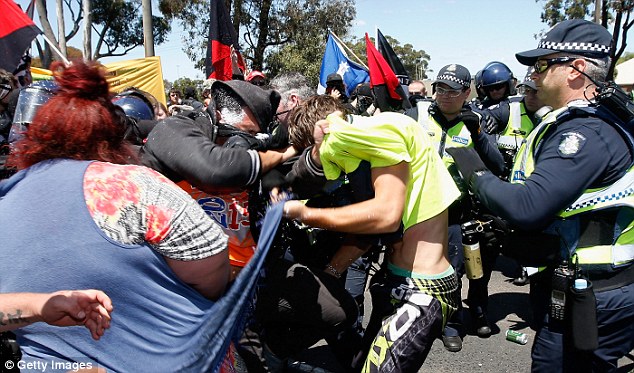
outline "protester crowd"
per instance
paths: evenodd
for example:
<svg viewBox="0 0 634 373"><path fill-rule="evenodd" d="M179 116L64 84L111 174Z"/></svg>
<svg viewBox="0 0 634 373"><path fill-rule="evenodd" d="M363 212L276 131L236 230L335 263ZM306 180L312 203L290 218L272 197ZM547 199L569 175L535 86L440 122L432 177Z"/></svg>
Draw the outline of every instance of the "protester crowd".
<svg viewBox="0 0 634 373"><path fill-rule="evenodd" d="M422 81L411 81L400 100L381 96L374 84L362 83L350 91L339 73L328 73L325 93L319 96L300 72L287 72L271 78L256 70L228 81L208 79L201 88L170 89L166 106L147 92L131 87L113 96L99 63L78 61L53 66L54 81L22 84L14 75L0 69L0 226L3 232L0 268L0 358L33 364L85 362L112 372L195 371L193 361L214 353L212 371L282 372L300 369L297 355L324 339L342 368L351 372L418 372L436 339L441 339L448 352L459 352L468 329L484 339L490 335L488 283L500 253L518 261L517 285L529 284L536 338L532 350L532 372L615 372L620 358L634 349L634 262L632 168L634 161L634 133L621 113L615 113L591 94L606 83L611 36L604 27L583 20L563 21L548 32L535 49L515 54L528 70L519 82L505 64L493 60L474 75L457 61L440 69L431 86L431 97ZM218 320L219 308L232 308L225 298L232 291L248 299L235 319ZM230 331L219 337L210 324L234 323ZM468 277L467 316L460 293L464 274ZM265 217L278 211L279 223L273 227ZM366 288L371 296L371 310L363 310ZM242 280L248 275L258 282L252 289ZM220 338L227 342L213 349L207 345Z"/></svg>

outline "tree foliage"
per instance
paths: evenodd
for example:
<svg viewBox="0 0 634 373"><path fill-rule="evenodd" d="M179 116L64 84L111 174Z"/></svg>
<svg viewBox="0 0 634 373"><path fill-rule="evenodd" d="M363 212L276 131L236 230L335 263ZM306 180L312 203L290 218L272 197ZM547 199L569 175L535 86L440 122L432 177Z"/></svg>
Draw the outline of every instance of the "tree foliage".
<svg viewBox="0 0 634 373"><path fill-rule="evenodd" d="M430 57L424 50L415 50L412 44L407 43L402 46L399 41L388 35L384 36L398 57L409 74L410 78L419 80L428 78L427 74ZM347 43L356 56L358 56L363 62L367 61L365 37L361 37L353 39L352 43ZM375 38L370 36L371 43L375 43Z"/></svg>
<svg viewBox="0 0 634 373"><path fill-rule="evenodd" d="M167 90L174 88L178 89L182 92L184 92L185 88L190 87L195 87L199 97L202 90L203 80L199 79L194 80L186 77L181 77L176 80L171 84L169 88L166 87Z"/></svg>
<svg viewBox="0 0 634 373"><path fill-rule="evenodd" d="M355 1L339 0L230 0L225 2L232 15L234 27L238 36L241 52L247 62L248 68L265 71L272 76L282 71L300 71L316 82L327 36L328 28L340 36L346 36L356 15ZM183 39L184 49L189 58L195 63L197 68L202 68L204 64L204 56L207 46L208 14L210 4L209 0L193 0L189 2L182 0L162 0L160 9L166 17L178 19L187 34Z"/></svg>
<svg viewBox="0 0 634 373"><path fill-rule="evenodd" d="M92 29L98 35L92 55L87 57L91 59L114 56L123 56L133 49L143 45L142 9L140 0L91 0ZM65 9L71 17L65 17L66 24L70 24L69 32L63 36L67 42L77 35L83 20L83 11L80 0L56 0L63 1ZM43 30L48 39L55 43L58 48L61 43L50 25L46 0L36 0L36 7ZM171 28L167 18L160 16L152 16L154 43L158 45L163 43ZM43 66L49 66L52 58L58 58L52 55L47 45L38 44L38 49Z"/></svg>
<svg viewBox="0 0 634 373"><path fill-rule="evenodd" d="M623 54L627 45L627 33L634 23L631 19L631 14L634 7L634 0L536 0L536 2L542 2L544 11L541 15L542 21L552 27L559 22L568 19L575 19L596 18L595 22L599 23L611 31L613 38L612 48L610 54L612 58L612 63L609 70L608 77L610 80L614 74L614 69L619 59ZM600 4L600 12L596 12L596 4ZM596 16L595 13L601 13Z"/></svg>
<svg viewBox="0 0 634 373"><path fill-rule="evenodd" d="M99 35L94 53L94 58L97 59L103 57L118 56L122 56L138 46L142 46L144 42L143 33L142 11L140 1L134 0L92 0L92 17L93 26ZM163 17L153 15L152 20L154 44L159 45L163 43L168 33L171 29L169 22Z"/></svg>

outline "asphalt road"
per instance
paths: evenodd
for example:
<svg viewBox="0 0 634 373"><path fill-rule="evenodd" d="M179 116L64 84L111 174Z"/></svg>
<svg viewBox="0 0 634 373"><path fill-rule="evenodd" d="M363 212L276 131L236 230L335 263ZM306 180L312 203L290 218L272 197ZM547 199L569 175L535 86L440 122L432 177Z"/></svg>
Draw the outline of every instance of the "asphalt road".
<svg viewBox="0 0 634 373"><path fill-rule="evenodd" d="M444 373L461 372L477 373L482 372L530 372L530 352L535 333L530 327L531 317L528 295L528 286L516 286L511 282L516 270L515 263L507 258L499 256L489 286L489 320L492 325L492 335L488 338L480 338L470 329L463 342L463 348L460 352L454 353L445 350L441 340L436 340L420 372L440 372ZM314 369L313 372L328 372L341 373L345 372L335 361L324 342L320 342L301 356L301 360L321 369ZM509 329L517 330L528 335L528 344L522 345L506 340L505 333ZM634 372L634 355L631 353L619 361L619 372ZM467 279L463 278L462 300L466 299ZM370 308L369 295L366 299L366 310ZM465 322L469 325L468 311ZM304 368L296 371L312 371ZM370 313L366 312L366 318Z"/></svg>

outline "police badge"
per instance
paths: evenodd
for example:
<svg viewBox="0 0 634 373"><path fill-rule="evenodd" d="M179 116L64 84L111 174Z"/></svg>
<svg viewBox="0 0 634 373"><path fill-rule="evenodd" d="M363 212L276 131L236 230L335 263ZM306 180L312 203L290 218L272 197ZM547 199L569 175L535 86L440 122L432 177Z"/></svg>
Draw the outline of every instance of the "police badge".
<svg viewBox="0 0 634 373"><path fill-rule="evenodd" d="M577 153L582 147L585 143L586 137L579 133L575 132L567 132L562 135L561 140L558 147L558 153L563 157L568 157L573 155Z"/></svg>

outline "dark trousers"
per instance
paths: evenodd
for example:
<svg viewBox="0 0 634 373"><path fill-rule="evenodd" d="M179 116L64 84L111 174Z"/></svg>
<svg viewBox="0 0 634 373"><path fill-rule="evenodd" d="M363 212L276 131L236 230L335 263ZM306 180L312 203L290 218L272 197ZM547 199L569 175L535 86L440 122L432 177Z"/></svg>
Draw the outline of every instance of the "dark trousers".
<svg viewBox="0 0 634 373"><path fill-rule="evenodd" d="M331 346L337 343L339 333L350 328L357 319L358 311L355 300L345 289L342 281L319 270L313 270L303 265L282 260L269 265L263 286L258 291L254 317L244 334L238 350L251 371L267 371L262 366L263 361L262 352L264 343L279 358L284 359L291 357L308 348L321 339L326 339ZM354 351L344 352L335 349L335 355L351 355L358 349L356 345ZM352 344L347 342L346 348L351 348Z"/></svg>
<svg viewBox="0 0 634 373"><path fill-rule="evenodd" d="M450 262L455 271L458 281L458 288L457 293L461 295L462 283L461 279L465 272L464 265L464 255L462 245L462 238L460 224L453 224L449 226L448 233L448 254ZM465 335L464 326L462 300L458 301L458 309L447 322L443 334L449 336Z"/></svg>
<svg viewBox="0 0 634 373"><path fill-rule="evenodd" d="M549 319L549 311L551 291L550 282L550 273L535 274L531 279L530 297L533 310L537 333L532 348L532 372L616 372L618 360L634 349L634 283L612 290L595 292L599 347L593 352L582 352L574 349L570 341L570 336L566 329L566 324Z"/></svg>

